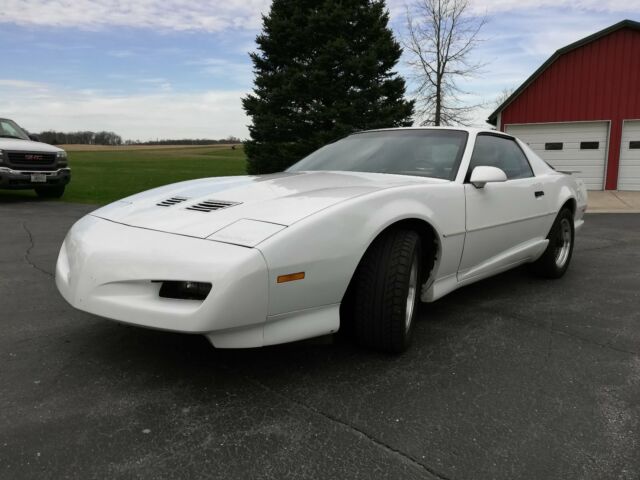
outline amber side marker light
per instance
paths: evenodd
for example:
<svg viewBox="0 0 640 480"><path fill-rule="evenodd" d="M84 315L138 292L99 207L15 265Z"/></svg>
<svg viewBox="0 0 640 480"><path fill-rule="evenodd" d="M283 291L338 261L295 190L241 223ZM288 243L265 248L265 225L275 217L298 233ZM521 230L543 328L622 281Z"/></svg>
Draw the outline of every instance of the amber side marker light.
<svg viewBox="0 0 640 480"><path fill-rule="evenodd" d="M277 283L283 283L297 280L301 280L305 278L305 272L297 272L299 273L295 273L284 275L278 276L277 279Z"/></svg>

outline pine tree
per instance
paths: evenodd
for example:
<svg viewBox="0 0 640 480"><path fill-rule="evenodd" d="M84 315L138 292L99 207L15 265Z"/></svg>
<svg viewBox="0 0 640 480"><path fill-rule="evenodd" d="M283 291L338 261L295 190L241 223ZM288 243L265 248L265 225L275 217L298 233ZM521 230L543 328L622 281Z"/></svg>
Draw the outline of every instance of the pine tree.
<svg viewBox="0 0 640 480"><path fill-rule="evenodd" d="M253 121L249 128L252 139L245 143L249 174L281 171L321 146L357 130L410 125L414 104L404 98L406 82L393 71L402 51L388 26L389 16L383 0L274 0L268 15L263 18L263 31L257 38L258 51L251 54L255 75L253 93L242 99L244 108Z"/></svg>

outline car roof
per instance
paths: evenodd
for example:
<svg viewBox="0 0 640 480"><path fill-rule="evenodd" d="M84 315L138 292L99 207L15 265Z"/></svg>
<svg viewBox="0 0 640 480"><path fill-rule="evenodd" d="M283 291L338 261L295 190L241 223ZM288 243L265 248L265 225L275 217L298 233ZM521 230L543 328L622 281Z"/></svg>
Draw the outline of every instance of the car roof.
<svg viewBox="0 0 640 480"><path fill-rule="evenodd" d="M462 126L458 127L444 126L414 126L410 127L404 127L386 128L366 130L355 132L354 133L376 132L383 131L412 130L433 130L437 129L441 130L460 131L464 131L471 134L486 133L494 134L512 138L512 136L503 132L494 129Z"/></svg>

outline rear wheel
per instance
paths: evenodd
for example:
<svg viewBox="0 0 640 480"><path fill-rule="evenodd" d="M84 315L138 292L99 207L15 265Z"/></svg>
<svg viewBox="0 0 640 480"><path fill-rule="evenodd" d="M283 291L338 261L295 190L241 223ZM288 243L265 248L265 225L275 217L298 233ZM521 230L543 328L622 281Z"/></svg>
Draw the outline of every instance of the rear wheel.
<svg viewBox="0 0 640 480"><path fill-rule="evenodd" d="M356 342L364 346L390 352L403 352L409 345L419 299L421 282L422 247L419 235L414 230L398 229L388 232L374 241L365 254L356 272L350 301L352 318L352 332Z"/></svg>
<svg viewBox="0 0 640 480"><path fill-rule="evenodd" d="M61 186L57 186L37 187L35 189L37 195L41 198L59 198L63 196L65 189L65 185Z"/></svg>
<svg viewBox="0 0 640 480"><path fill-rule="evenodd" d="M564 275L569 265L572 255L574 243L574 228L573 215L570 209L564 207L558 215L547 237L549 243L545 251L539 259L534 262L531 266L532 271L538 275L547 278L559 278Z"/></svg>

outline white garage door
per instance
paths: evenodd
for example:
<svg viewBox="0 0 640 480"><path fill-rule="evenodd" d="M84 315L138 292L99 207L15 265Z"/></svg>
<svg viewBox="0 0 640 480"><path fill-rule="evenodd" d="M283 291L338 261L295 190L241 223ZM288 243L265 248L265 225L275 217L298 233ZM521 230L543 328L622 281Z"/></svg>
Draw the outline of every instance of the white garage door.
<svg viewBox="0 0 640 480"><path fill-rule="evenodd" d="M640 191L640 121L625 121L623 124L622 138L620 156L618 186L618 190L631 190Z"/></svg>
<svg viewBox="0 0 640 480"><path fill-rule="evenodd" d="M526 143L539 155L557 170L574 172L577 177L583 179L588 189L595 190L602 190L604 185L605 166L608 149L607 143L609 122L576 122L574 123L559 123L507 125L506 132L517 137Z"/></svg>

